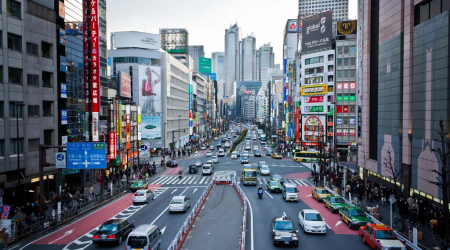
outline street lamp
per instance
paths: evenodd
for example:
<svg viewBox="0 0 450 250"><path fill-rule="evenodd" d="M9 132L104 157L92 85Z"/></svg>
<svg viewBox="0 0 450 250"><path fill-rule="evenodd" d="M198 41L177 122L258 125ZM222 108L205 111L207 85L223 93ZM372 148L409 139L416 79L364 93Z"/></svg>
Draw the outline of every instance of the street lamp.
<svg viewBox="0 0 450 250"><path fill-rule="evenodd" d="M21 176L20 167L20 154L19 156L20 150L20 145L19 126L19 107L21 107L25 106L25 104L21 102L16 102L14 104L16 111L15 116L16 114L17 134L17 178L18 176L17 192L18 196L17 201L17 205L20 206L20 190L20 174Z"/></svg>

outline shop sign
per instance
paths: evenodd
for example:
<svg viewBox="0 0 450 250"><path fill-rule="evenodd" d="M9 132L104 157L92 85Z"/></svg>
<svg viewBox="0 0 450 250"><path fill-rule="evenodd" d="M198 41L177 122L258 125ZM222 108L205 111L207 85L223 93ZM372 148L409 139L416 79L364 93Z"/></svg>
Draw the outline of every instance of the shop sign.
<svg viewBox="0 0 450 250"><path fill-rule="evenodd" d="M344 94L343 99L344 101L348 101L349 99L347 94Z"/></svg>
<svg viewBox="0 0 450 250"><path fill-rule="evenodd" d="M95 142L99 141L99 126L98 122L100 109L100 70L100 60L99 35L98 4L98 0L89 0L90 16L90 27L91 31L90 33L91 37L90 41L91 57L91 93L92 101L91 105L92 113L92 129L93 133L92 136L92 140Z"/></svg>
<svg viewBox="0 0 450 250"><path fill-rule="evenodd" d="M342 118L337 118L336 121L337 125L342 125Z"/></svg>
<svg viewBox="0 0 450 250"><path fill-rule="evenodd" d="M324 110L323 106L305 106L305 112L323 112Z"/></svg>
<svg viewBox="0 0 450 250"><path fill-rule="evenodd" d="M110 159L116 159L117 155L117 147L116 149L117 143L116 139L117 137L115 132L110 132L110 141L109 146L110 144Z"/></svg>
<svg viewBox="0 0 450 250"><path fill-rule="evenodd" d="M343 106L344 113L348 113L348 106Z"/></svg>
<svg viewBox="0 0 450 250"><path fill-rule="evenodd" d="M324 97L322 96L311 96L309 97L305 97L305 102L308 103L313 103L322 102L324 101Z"/></svg>
<svg viewBox="0 0 450 250"><path fill-rule="evenodd" d="M336 132L337 137L338 136L342 136L342 130L341 129L337 129Z"/></svg>
<svg viewBox="0 0 450 250"><path fill-rule="evenodd" d="M355 136L355 129L350 129L350 136Z"/></svg>
<svg viewBox="0 0 450 250"><path fill-rule="evenodd" d="M350 97L350 101L356 101L356 98L354 94L351 94Z"/></svg>
<svg viewBox="0 0 450 250"><path fill-rule="evenodd" d="M343 86L344 84L344 89L348 89L349 87L349 83L344 83Z"/></svg>
<svg viewBox="0 0 450 250"><path fill-rule="evenodd" d="M348 129L343 129L343 134L344 136L348 136Z"/></svg>
<svg viewBox="0 0 450 250"><path fill-rule="evenodd" d="M342 83L337 83L337 88L338 90L342 89Z"/></svg>
<svg viewBox="0 0 450 250"><path fill-rule="evenodd" d="M351 82L350 85L350 89L356 89L356 83L355 82Z"/></svg>
<svg viewBox="0 0 450 250"><path fill-rule="evenodd" d="M319 144L315 142L302 142L302 146L318 146Z"/></svg>
<svg viewBox="0 0 450 250"><path fill-rule="evenodd" d="M354 118L350 118L350 125L355 125L356 119Z"/></svg>
<svg viewBox="0 0 450 250"><path fill-rule="evenodd" d="M72 174L76 174L80 173L80 169L64 169L62 173L63 176Z"/></svg>
<svg viewBox="0 0 450 250"><path fill-rule="evenodd" d="M322 94L326 94L327 92L327 86L326 84L323 84L319 85L305 86L301 87L301 95L309 95Z"/></svg>

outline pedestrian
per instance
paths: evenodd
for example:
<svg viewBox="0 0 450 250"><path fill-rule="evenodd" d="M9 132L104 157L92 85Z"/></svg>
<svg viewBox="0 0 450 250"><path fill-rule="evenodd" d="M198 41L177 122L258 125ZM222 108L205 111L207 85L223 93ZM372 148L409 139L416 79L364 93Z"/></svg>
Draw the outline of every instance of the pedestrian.
<svg viewBox="0 0 450 250"><path fill-rule="evenodd" d="M429 222L429 226L431 227L432 231L432 239L436 239L435 238L438 233L438 221L434 218L432 218Z"/></svg>
<svg viewBox="0 0 450 250"><path fill-rule="evenodd" d="M89 193L92 197L93 196L94 190L92 182L90 184Z"/></svg>

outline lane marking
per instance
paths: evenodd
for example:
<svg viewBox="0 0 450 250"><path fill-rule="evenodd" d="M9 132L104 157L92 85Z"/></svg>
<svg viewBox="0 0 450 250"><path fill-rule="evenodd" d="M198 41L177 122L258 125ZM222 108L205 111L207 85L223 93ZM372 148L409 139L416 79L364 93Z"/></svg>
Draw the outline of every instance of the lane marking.
<svg viewBox="0 0 450 250"><path fill-rule="evenodd" d="M171 194L175 193L177 190L176 188L175 190L173 190Z"/></svg>
<svg viewBox="0 0 450 250"><path fill-rule="evenodd" d="M265 192L266 194L273 199L273 198L266 190Z"/></svg>
<svg viewBox="0 0 450 250"><path fill-rule="evenodd" d="M71 234L75 229L71 229L71 230L65 232L64 235L59 238L55 239L57 240L52 241L49 243L48 243L49 245L67 236Z"/></svg>
<svg viewBox="0 0 450 250"><path fill-rule="evenodd" d="M155 220L150 224L152 225L168 210L170 206L170 204L164 211L159 214L157 218L155 218ZM187 191L189 187L188 187L178 196L182 196L185 191Z"/></svg>
<svg viewBox="0 0 450 250"><path fill-rule="evenodd" d="M336 227L344 222L341 221L341 220L337 222L335 226Z"/></svg>
<svg viewBox="0 0 450 250"><path fill-rule="evenodd" d="M249 206L250 210L251 227L251 250L254 250L254 239L253 220L253 216L252 207L250 203L250 202L246 196L246 198L247 202Z"/></svg>

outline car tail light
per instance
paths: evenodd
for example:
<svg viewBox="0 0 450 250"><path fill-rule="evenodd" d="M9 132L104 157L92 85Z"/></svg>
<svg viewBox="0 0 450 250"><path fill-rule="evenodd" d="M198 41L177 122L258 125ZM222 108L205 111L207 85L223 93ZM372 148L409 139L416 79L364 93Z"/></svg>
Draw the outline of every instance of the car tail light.
<svg viewBox="0 0 450 250"><path fill-rule="evenodd" d="M115 235L109 235L108 234L107 239L115 239Z"/></svg>
<svg viewBox="0 0 450 250"><path fill-rule="evenodd" d="M91 238L96 239L100 239L100 236L96 235L95 235Z"/></svg>

